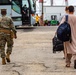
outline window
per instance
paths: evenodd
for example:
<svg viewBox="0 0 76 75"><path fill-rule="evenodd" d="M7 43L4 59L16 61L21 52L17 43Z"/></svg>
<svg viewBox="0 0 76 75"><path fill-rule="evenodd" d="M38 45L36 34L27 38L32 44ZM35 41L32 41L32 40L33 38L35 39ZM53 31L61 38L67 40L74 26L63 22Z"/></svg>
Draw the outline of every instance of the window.
<svg viewBox="0 0 76 75"><path fill-rule="evenodd" d="M20 3L18 0L12 0L12 9L16 12L20 14L21 14Z"/></svg>
<svg viewBox="0 0 76 75"><path fill-rule="evenodd" d="M34 4L33 0L30 0L31 8L33 12L34 10Z"/></svg>
<svg viewBox="0 0 76 75"><path fill-rule="evenodd" d="M9 0L0 0L0 5L6 5L11 4L11 1Z"/></svg>
<svg viewBox="0 0 76 75"><path fill-rule="evenodd" d="M71 5L76 6L76 0L68 0L68 4Z"/></svg>
<svg viewBox="0 0 76 75"><path fill-rule="evenodd" d="M29 7L28 0L22 0L22 8L25 4L28 9Z"/></svg>
<svg viewBox="0 0 76 75"><path fill-rule="evenodd" d="M30 1L26 0L22 0L22 6L26 5L27 8L31 9L31 13L35 12L35 9L33 0L28 0ZM29 3L29 2L30 2L31 3ZM30 7L29 5L30 4Z"/></svg>
<svg viewBox="0 0 76 75"><path fill-rule="evenodd" d="M53 0L53 6L65 6L66 4L65 5L65 0ZM76 6L76 0L68 0L68 5L71 5Z"/></svg>
<svg viewBox="0 0 76 75"><path fill-rule="evenodd" d="M53 0L53 6L65 6L65 0Z"/></svg>
<svg viewBox="0 0 76 75"><path fill-rule="evenodd" d="M51 0L44 0L44 1L43 5L46 6L51 6Z"/></svg>

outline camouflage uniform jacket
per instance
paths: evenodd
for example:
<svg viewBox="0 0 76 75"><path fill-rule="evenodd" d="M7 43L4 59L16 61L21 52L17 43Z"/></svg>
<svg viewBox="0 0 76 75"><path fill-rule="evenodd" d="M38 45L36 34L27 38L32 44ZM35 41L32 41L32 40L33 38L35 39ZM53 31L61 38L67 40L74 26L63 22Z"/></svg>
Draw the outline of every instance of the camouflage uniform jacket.
<svg viewBox="0 0 76 75"><path fill-rule="evenodd" d="M11 31L16 32L15 25L14 27L13 20L9 17L5 16L1 16L3 17L0 17L0 28L3 28L13 30Z"/></svg>

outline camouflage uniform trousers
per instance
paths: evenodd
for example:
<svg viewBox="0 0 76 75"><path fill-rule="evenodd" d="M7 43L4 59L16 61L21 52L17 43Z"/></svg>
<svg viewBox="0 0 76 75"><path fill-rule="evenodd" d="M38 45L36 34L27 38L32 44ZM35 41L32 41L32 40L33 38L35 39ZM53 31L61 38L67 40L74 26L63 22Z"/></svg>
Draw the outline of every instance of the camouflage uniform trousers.
<svg viewBox="0 0 76 75"><path fill-rule="evenodd" d="M6 51L6 53L10 53L11 55L13 44L13 38L12 40L10 34L2 33L0 33L0 50L1 58L3 58L7 55L5 53ZM5 51L5 49L7 43L7 50Z"/></svg>

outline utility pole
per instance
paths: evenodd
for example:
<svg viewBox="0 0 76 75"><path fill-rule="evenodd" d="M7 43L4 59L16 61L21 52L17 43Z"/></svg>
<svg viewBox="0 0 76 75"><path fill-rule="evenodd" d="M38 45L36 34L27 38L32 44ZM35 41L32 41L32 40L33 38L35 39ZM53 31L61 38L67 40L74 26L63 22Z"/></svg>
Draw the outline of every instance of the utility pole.
<svg viewBox="0 0 76 75"><path fill-rule="evenodd" d="M43 0L39 0L40 6L41 16L43 13Z"/></svg>
<svg viewBox="0 0 76 75"><path fill-rule="evenodd" d="M43 0L42 1L42 16L43 14Z"/></svg>
<svg viewBox="0 0 76 75"><path fill-rule="evenodd" d="M39 0L39 2L41 5L40 9L41 7L41 19L42 25L44 25L43 16L44 15L43 10L43 1L45 0Z"/></svg>
<svg viewBox="0 0 76 75"><path fill-rule="evenodd" d="M44 16L43 11L43 0L42 1L42 22L43 20L43 14Z"/></svg>

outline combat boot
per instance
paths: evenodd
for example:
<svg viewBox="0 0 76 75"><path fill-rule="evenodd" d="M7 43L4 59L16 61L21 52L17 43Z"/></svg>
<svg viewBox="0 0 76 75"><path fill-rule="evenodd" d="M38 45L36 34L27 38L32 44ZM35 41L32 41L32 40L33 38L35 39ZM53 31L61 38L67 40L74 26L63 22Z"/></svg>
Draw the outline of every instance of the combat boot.
<svg viewBox="0 0 76 75"><path fill-rule="evenodd" d="M5 65L6 63L5 58L2 58L2 65Z"/></svg>
<svg viewBox="0 0 76 75"><path fill-rule="evenodd" d="M6 58L7 62L10 62L10 53L7 53Z"/></svg>

